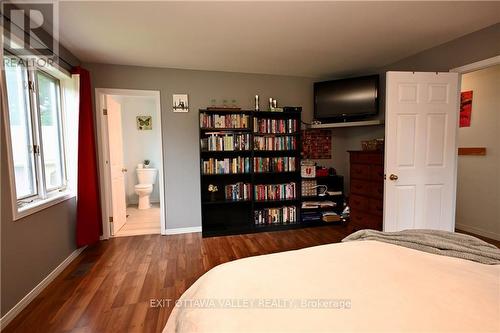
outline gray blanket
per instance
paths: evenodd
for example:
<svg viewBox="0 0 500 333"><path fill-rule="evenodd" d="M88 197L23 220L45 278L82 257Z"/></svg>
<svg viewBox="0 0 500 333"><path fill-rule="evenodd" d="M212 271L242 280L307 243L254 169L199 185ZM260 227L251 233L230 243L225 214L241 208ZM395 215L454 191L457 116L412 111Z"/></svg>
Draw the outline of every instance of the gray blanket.
<svg viewBox="0 0 500 333"><path fill-rule="evenodd" d="M459 233L435 230L406 230L398 232L384 232L372 230L360 230L344 238L341 242L364 240L372 240L389 243L414 249L430 253L464 259L486 264L500 264L500 250L496 247L475 237Z"/></svg>

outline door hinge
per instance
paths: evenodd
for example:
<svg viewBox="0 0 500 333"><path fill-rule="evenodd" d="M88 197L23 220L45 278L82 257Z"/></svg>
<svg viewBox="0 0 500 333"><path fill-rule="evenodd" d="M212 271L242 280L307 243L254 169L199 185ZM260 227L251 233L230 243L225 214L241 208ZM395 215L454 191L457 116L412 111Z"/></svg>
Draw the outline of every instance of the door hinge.
<svg viewBox="0 0 500 333"><path fill-rule="evenodd" d="M40 155L40 146L38 145L33 145L33 153L38 155L39 153Z"/></svg>
<svg viewBox="0 0 500 333"><path fill-rule="evenodd" d="M110 216L109 218L109 222L112 223L113 223L113 216Z"/></svg>
<svg viewBox="0 0 500 333"><path fill-rule="evenodd" d="M32 81L28 81L28 87L29 91L35 91L34 86L34 82Z"/></svg>
<svg viewBox="0 0 500 333"><path fill-rule="evenodd" d="M108 115L108 110L107 109L103 109L103 115Z"/></svg>

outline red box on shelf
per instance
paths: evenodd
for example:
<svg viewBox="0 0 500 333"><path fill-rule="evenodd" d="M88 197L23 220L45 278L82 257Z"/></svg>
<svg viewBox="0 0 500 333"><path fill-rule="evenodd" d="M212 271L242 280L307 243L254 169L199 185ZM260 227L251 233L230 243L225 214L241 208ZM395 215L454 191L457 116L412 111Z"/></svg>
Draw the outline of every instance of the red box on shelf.
<svg viewBox="0 0 500 333"><path fill-rule="evenodd" d="M317 168L316 171L316 177L324 177L329 175L329 171L328 168Z"/></svg>

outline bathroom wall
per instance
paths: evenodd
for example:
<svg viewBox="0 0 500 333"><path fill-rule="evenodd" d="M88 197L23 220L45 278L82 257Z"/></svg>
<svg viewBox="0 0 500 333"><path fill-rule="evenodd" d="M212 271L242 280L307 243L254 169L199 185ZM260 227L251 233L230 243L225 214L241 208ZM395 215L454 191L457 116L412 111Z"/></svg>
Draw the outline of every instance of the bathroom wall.
<svg viewBox="0 0 500 333"><path fill-rule="evenodd" d="M150 167L159 168L161 161L161 140L160 117L159 113L156 108L156 100L152 97L142 97L120 96L115 99L120 103L122 112L122 127L123 139L124 161L124 167L128 170L125 179L125 184L127 204L137 204L138 198L134 190L134 185L138 184L136 172L137 164L142 163L146 159L150 160ZM152 116L152 130L138 130L136 116ZM157 178L156 182L153 187L153 192L150 198L151 202L159 202L159 183Z"/></svg>

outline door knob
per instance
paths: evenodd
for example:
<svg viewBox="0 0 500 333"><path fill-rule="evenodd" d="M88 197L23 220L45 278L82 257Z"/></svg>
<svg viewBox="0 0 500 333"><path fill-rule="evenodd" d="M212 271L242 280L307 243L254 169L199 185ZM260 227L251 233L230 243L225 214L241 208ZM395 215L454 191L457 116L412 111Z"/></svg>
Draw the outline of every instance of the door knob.
<svg viewBox="0 0 500 333"><path fill-rule="evenodd" d="M394 174L391 174L389 177L390 180L394 181L398 180L398 176Z"/></svg>
<svg viewBox="0 0 500 333"><path fill-rule="evenodd" d="M126 168L122 168L121 171L124 173L128 171Z"/></svg>

